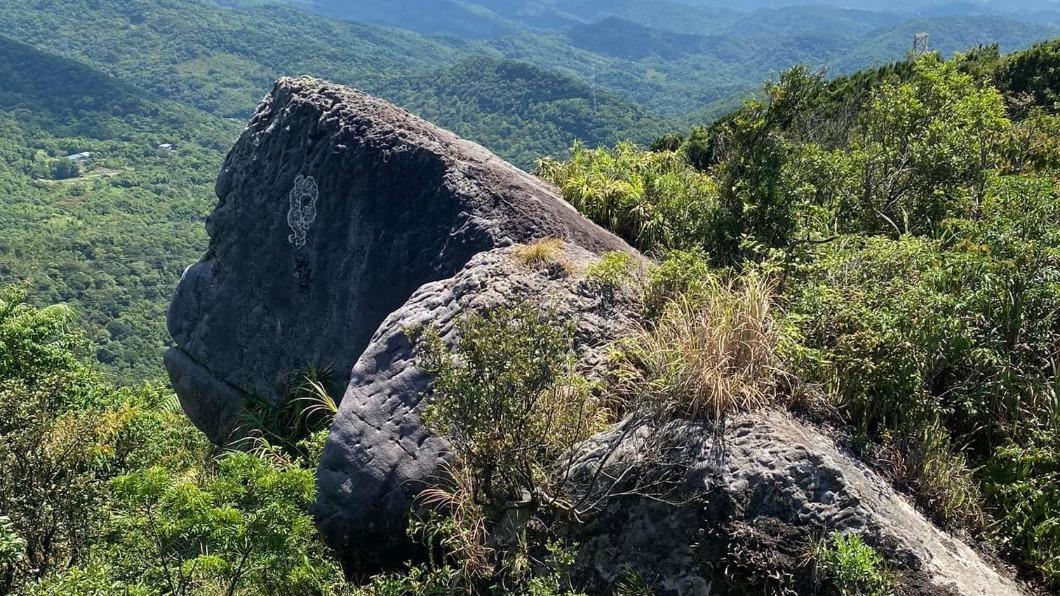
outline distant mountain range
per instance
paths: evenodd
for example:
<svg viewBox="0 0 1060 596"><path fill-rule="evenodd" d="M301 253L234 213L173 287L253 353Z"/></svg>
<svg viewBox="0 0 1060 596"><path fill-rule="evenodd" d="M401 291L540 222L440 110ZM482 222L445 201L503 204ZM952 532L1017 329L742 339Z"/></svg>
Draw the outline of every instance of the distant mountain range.
<svg viewBox="0 0 1060 596"><path fill-rule="evenodd" d="M864 0L859 1L827 0L635 0L392 0L388 2L369 0L227 0L227 4L246 5L280 1L330 17L395 26L430 34L449 34L464 38L491 38L524 29L551 31L600 20L607 17L620 17L663 30L708 35L745 27L754 28L757 22L774 22L791 32L806 23L805 15L824 19L818 23L834 23L834 15L852 25L858 21L884 27L905 20L944 16L1001 16L1035 25L1060 23L1060 3L1052 0L1017 0L1010 2L995 0L968 1Z"/></svg>
<svg viewBox="0 0 1060 596"><path fill-rule="evenodd" d="M797 62L834 73L845 73L903 58L911 48L914 33L928 32L931 47L947 55L976 45L998 43L1003 51L1015 50L1059 33L1060 5L1050 0L1022 0L1016 3L985 2L788 2L725 2L714 0L423 0L280 0L287 4L333 18L392 27L423 34L460 51L528 62L542 69L556 71L573 76L635 102L660 115L681 121L718 111L714 104L731 105L731 98L758 87L766 79ZM279 0L226 0L228 5L262 5Z"/></svg>
<svg viewBox="0 0 1060 596"><path fill-rule="evenodd" d="M822 4L762 8L770 3L745 3L738 9L707 0L373 0L11 0L0 7L0 26L14 39L84 63L138 87L225 118L246 119L271 81L281 74L312 74L361 88L394 101L461 134L480 140L502 155L526 166L543 153L561 152L577 137L595 145L623 139L644 140L661 129L681 127L717 114L795 62L838 74L900 59L910 50L914 32L929 32L932 46L946 54L976 45L997 42L1007 52L1060 32L1045 19L1033 25L1004 16L976 16L983 11L1010 11L1001 4L937 4L886 11L843 8ZM1056 4L1042 0L1027 8L1047 12ZM921 16L933 12L955 13L950 16ZM479 78L473 68L488 65ZM536 130L533 140L519 136Z"/></svg>

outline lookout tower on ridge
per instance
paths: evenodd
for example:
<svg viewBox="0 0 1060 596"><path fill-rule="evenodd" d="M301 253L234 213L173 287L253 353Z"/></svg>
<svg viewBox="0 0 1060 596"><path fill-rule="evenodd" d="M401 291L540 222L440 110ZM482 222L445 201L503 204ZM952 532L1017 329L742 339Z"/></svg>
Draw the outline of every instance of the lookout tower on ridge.
<svg viewBox="0 0 1060 596"><path fill-rule="evenodd" d="M915 34L913 44L913 56L919 56L929 52L929 35L925 32L920 32Z"/></svg>

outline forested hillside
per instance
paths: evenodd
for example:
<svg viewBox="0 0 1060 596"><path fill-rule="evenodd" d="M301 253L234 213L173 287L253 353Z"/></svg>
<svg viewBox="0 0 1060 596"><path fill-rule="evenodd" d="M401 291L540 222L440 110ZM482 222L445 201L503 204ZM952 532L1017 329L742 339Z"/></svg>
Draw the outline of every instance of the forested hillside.
<svg viewBox="0 0 1060 596"><path fill-rule="evenodd" d="M836 76L900 59L910 50L914 33L927 32L933 37L932 47L946 55L976 45L998 43L1004 51L1012 51L1055 35L1060 17L1040 18L1005 6L951 5L947 11L932 11L924 7L875 7L873 11L822 4L760 7L747 4L620 0L552 0L545 2L467 0L442 3L410 1L379 3L363 0L285 0L293 4L337 18L410 27L418 31L465 41L473 52L529 62L541 68L568 73L630 99L661 115L681 118L706 113L708 104L757 89L761 82L797 62Z"/></svg>
<svg viewBox="0 0 1060 596"><path fill-rule="evenodd" d="M909 49L913 32L924 30L938 37L935 46L945 54L979 44L998 43L1007 52L1051 36L1056 30L1042 23L1020 23L1007 17L969 18L956 16L916 22L908 16L811 5L750 13L691 6L675 2L649 8L638 2L581 3L569 2L532 6L484 2L428 2L285 2L178 0L151 2L15 0L0 8L0 22L10 37L53 52L81 60L138 86L224 117L246 118L267 86L279 75L314 74L389 98L432 120L474 139L495 133L480 121L507 118L504 125L517 128L523 124L502 113L467 114L466 120L435 109L430 93L387 96L389 89L411 86L466 59L483 56L528 62L547 72L573 78L564 85L581 84L610 92L614 105L633 104L666 119L701 115L711 103L746 93L793 62L842 73L902 58ZM614 131L607 142L621 140L626 128L598 111L593 129ZM529 167L499 139L490 148ZM548 153L561 153L577 135L567 130L564 144L547 145ZM467 85L469 94L482 85L470 78L455 80L448 72L449 84ZM419 26L435 17L443 23L454 22L457 30ZM290 7L315 9L324 15L348 19L344 23ZM489 92L504 96L507 88L499 84ZM567 107L556 104L549 111L562 112ZM562 15L557 19L544 18L544 13Z"/></svg>
<svg viewBox="0 0 1060 596"><path fill-rule="evenodd" d="M667 129L666 121L648 109L618 98L611 92L594 89L582 81L539 68L523 62L482 57L467 59L445 70L399 80L387 85L382 95L404 105L417 104L419 113L432 114L441 122L456 122L453 131L488 147L506 147L504 153L515 163L524 165L533 163L542 156L554 154L556 146L563 146L572 136L592 146L605 144L611 139L641 139Z"/></svg>
<svg viewBox="0 0 1060 596"><path fill-rule="evenodd" d="M5 83L0 95L0 185L4 196L0 224L0 278L9 283L24 282L35 303L67 303L78 310L79 322L95 345L94 356L125 382L154 377L160 373L158 357L168 340L164 322L167 299L183 269L197 258L205 239L203 221L214 202L212 187L223 155L237 134L238 126L173 102L156 98L81 64L44 53L0 37L0 73ZM81 163L66 157L84 152L91 154Z"/></svg>
<svg viewBox="0 0 1060 596"><path fill-rule="evenodd" d="M407 31L331 20L294 9L272 5L242 10L226 10L198 0L65 2L18 0L0 6L0 24L15 39L76 59L148 91L183 102L219 116L245 121L277 76L310 74L344 83L390 99L469 138L487 141L492 150L529 168L538 155L561 153L580 133L591 129L593 142L611 143L623 139L648 140L654 128L629 129L627 115L647 111L613 94L600 93L599 103L610 107L590 115L591 97L587 88L575 95L549 96L549 87L585 88L585 84L554 72L532 71L542 78L521 90L519 81L493 77L488 88L466 69L447 69L478 53L453 40L435 40ZM434 90L421 84L442 77L451 93L473 95L485 92L496 97L498 107L527 99L525 92L530 89L535 109L514 114L476 103L472 108L439 104ZM528 141L503 135L502 129L541 131L532 154L520 145ZM578 130L562 127L577 122ZM519 70L519 64L503 70Z"/></svg>

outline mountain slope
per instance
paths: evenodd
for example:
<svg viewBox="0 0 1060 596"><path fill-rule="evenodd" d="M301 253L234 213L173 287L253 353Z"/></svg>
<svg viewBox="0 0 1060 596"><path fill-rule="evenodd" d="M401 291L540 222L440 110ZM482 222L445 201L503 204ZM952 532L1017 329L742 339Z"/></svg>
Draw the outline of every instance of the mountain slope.
<svg viewBox="0 0 1060 596"><path fill-rule="evenodd" d="M488 146L509 145L508 155L517 165L530 166L537 157L555 152L554 147L568 148L577 139L591 146L612 144L619 140L648 141L667 128L667 123L644 108L604 91L594 92L591 86L577 79L544 70L526 63L482 57L468 59L446 70L395 82L384 91L383 96L394 98L401 104L418 106L419 113L432 121L458 123L452 131Z"/></svg>
<svg viewBox="0 0 1060 596"><path fill-rule="evenodd" d="M990 16L968 16L964 17L943 17L910 21L888 28L882 29L868 36L841 58L831 63L837 72L851 73L869 66L889 62L881 57L910 51L914 34L918 32L929 32L930 48L946 56L979 45L998 43L1004 53L1026 48L1034 43L1057 35L1060 29L1046 25L1030 25L1006 17Z"/></svg>
<svg viewBox="0 0 1060 596"><path fill-rule="evenodd" d="M476 2L465 2L458 0L389 0L383 3L376 0L287 0L291 5L320 15L338 19L364 22L397 27L429 35L451 35L467 39L494 37L520 28L517 23L504 18ZM268 2L247 2L243 0L242 5L264 4Z"/></svg>
<svg viewBox="0 0 1060 596"><path fill-rule="evenodd" d="M148 90L222 116L243 118L251 114L264 92L279 75L312 73L371 90L395 75L433 68L455 61L458 52L449 46L410 32L335 21L290 8L273 6L231 11L193 0L12 0L0 6L0 23L7 35L34 46L72 57Z"/></svg>
<svg viewBox="0 0 1060 596"><path fill-rule="evenodd" d="M37 303L68 302L82 314L79 322L98 357L120 381L136 381L160 374L159 356L169 339L164 327L165 303L183 268L204 247L203 219L214 203L212 183L226 149L237 134L238 126L170 101L161 100L85 66L0 37L0 76L5 82L0 105L0 282L25 281ZM65 156L83 151L91 154L86 162L77 167Z"/></svg>
<svg viewBox="0 0 1060 596"><path fill-rule="evenodd" d="M612 143L621 138L602 131L622 132L629 115L645 111L615 97L608 101L616 109L599 111L590 124L579 120L588 112L570 102L557 103L546 110L498 111L488 102L475 102L475 109L439 109L436 95L423 82L441 77L454 95L490 93L499 96L521 93L523 77L541 77L525 84L541 91L569 76L538 69L523 72L513 89L503 77L489 79L496 86L486 90L474 71L446 69L483 51L458 41L432 39L410 31L332 20L280 5L226 9L194 0L73 0L13 0L0 6L0 26L19 40L53 52L61 52L161 96L176 99L213 114L243 120L253 111L263 93L278 76L309 74L359 88L392 101L485 144L499 154L527 167L538 156L562 153L582 129L600 131L591 140ZM500 130L521 131L527 138L499 134ZM533 155L526 151L527 144L536 147ZM561 87L579 83L563 80Z"/></svg>

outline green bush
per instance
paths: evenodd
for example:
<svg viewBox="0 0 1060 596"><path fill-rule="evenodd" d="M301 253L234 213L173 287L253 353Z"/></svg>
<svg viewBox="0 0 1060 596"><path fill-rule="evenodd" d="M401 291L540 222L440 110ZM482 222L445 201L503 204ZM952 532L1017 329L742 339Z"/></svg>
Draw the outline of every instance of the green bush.
<svg viewBox="0 0 1060 596"><path fill-rule="evenodd" d="M669 152L652 153L639 151L631 144L621 144L612 149L588 149L577 143L571 150L571 159L564 164L550 159L541 163L538 174L558 185L567 201L592 220L608 228L641 250L650 252L667 248L689 248L702 245L709 232L717 206L718 188L711 178L688 165L680 154Z"/></svg>
<svg viewBox="0 0 1060 596"><path fill-rule="evenodd" d="M1055 111L1060 100L1060 40L1051 40L1037 44L1026 50L1006 58L996 76L997 84L1015 99L1028 94L1036 105Z"/></svg>
<svg viewBox="0 0 1060 596"><path fill-rule="evenodd" d="M420 530L430 544L440 542L469 585L484 588L502 580L505 585L534 585L533 593L542 593L544 574L530 574L529 557L546 557L544 537L555 516L573 514L565 476L554 474L553 466L574 446L605 427L614 418L610 409L573 370L573 325L556 320L555 315L526 303L467 315L457 323L455 344L449 347L434 328L417 331L418 363L436 379L424 417L429 429L449 439L454 453L448 483L424 491L419 501L433 510Z"/></svg>
<svg viewBox="0 0 1060 596"><path fill-rule="evenodd" d="M79 595L184 593L213 594L324 594L342 583L341 573L318 538L307 508L316 495L312 469L294 464L278 450L259 454L235 453L217 457L184 415L169 391L152 385L120 390L108 386L75 352L85 342L69 330L70 310L63 308L39 309L26 305L18 288L0 289L0 466L0 509L5 517L0 529L0 591Z"/></svg>
<svg viewBox="0 0 1060 596"><path fill-rule="evenodd" d="M708 291L716 276L709 263L705 252L700 248L686 251L676 250L669 251L660 263L650 268L644 290L644 312L649 319L654 319L661 315L666 305L677 297L685 295L696 296Z"/></svg>
<svg viewBox="0 0 1060 596"><path fill-rule="evenodd" d="M823 580L840 596L888 596L894 593L894 581L890 573L886 568L883 558L857 534L847 534L833 533L829 541L824 541L815 547L814 560L818 572Z"/></svg>
<svg viewBox="0 0 1060 596"><path fill-rule="evenodd" d="M122 568L129 579L140 570L140 581L155 589L181 593L192 591L211 593L326 594L343 579L337 565L326 558L326 550L317 542L315 525L306 511L315 498L315 480L311 470L293 466L278 465L254 454L232 453L221 458L202 480L190 481L169 470L154 467L117 478L113 484L114 506L117 516L110 530L110 546L99 554Z"/></svg>
<svg viewBox="0 0 1060 596"><path fill-rule="evenodd" d="M990 170L999 165L1002 140L1009 126L1002 97L996 89L977 86L970 76L960 72L956 61L944 62L931 54L915 61L915 75L906 82L884 85L876 90L866 110L860 115L851 146L861 157L862 202L856 215L867 232L933 233L944 218L972 212L983 199Z"/></svg>
<svg viewBox="0 0 1060 596"><path fill-rule="evenodd" d="M1021 434L1020 444L1012 441L998 450L997 454L988 465L986 476L990 479L986 488L988 496L998 504L999 514L995 530L1000 544L1008 553L1028 560L1044 577L1049 584L1060 586L1060 499L1060 400L1054 402L1054 418L1051 425L1030 429Z"/></svg>
<svg viewBox="0 0 1060 596"><path fill-rule="evenodd" d="M625 253L612 251L604 254L598 260L587 267L584 273L587 279L598 284L604 288L614 290L622 287L630 283L637 268L637 264L633 257Z"/></svg>

